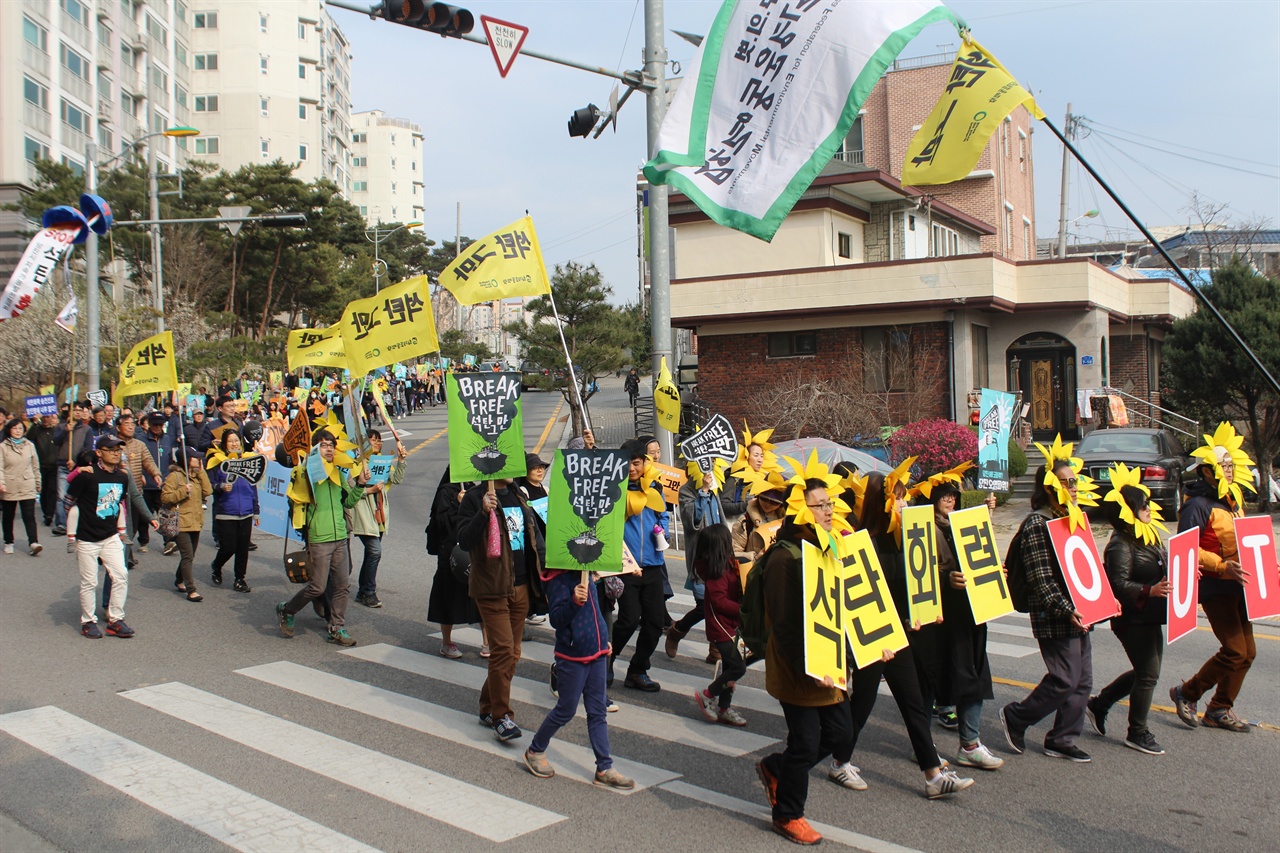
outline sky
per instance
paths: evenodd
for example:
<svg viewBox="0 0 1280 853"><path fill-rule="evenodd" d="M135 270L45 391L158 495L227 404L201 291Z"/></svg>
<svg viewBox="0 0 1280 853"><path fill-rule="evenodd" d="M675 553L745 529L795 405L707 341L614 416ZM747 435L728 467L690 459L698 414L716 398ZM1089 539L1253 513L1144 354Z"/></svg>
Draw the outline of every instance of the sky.
<svg viewBox="0 0 1280 853"><path fill-rule="evenodd" d="M1188 208L1193 191L1235 223L1263 221L1280 228L1280 4L1273 0L1197 2L951 0L950 7L969 24L976 38L1030 90L1052 122L1061 128L1068 102L1089 128L1076 146L1147 226L1183 225L1196 221ZM569 138L566 125L572 111L591 102L606 108L613 79L519 55L504 80L486 45L445 38L331 6L330 13L351 42L354 110L376 109L418 123L424 132L425 234L434 240L452 239L460 212L462 236L477 238L531 213L549 270L568 261L597 265L619 304L636 301L639 276L635 184L638 169L646 159L645 102L638 92L620 111L617 126L596 139ZM640 69L644 39L643 0L487 0L468 7L481 33L481 14L529 27L525 48L615 70ZM1071 242L1138 237L1133 225L1077 164L1072 166L1068 198ZM1033 132L1037 236L1052 237L1058 232L1062 146L1047 128ZM720 5L716 0L666 0L664 13L670 77L689 65L696 49L670 31L706 33ZM956 51L960 38L948 23L925 29L903 52L903 57Z"/></svg>

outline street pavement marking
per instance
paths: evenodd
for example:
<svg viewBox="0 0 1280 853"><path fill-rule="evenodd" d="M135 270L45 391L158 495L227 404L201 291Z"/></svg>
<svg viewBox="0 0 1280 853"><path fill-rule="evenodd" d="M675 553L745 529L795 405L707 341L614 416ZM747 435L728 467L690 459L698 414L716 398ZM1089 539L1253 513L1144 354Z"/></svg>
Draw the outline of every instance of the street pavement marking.
<svg viewBox="0 0 1280 853"><path fill-rule="evenodd" d="M993 633L1011 636L1033 639L1034 637L1032 628L1028 625L1015 625L994 621L986 623L989 633Z"/></svg>
<svg viewBox="0 0 1280 853"><path fill-rule="evenodd" d="M1038 646L1027 646L1005 643L988 639L986 648L988 655L995 655L1004 657L1021 658L1026 657L1039 652Z"/></svg>
<svg viewBox="0 0 1280 853"><path fill-rule="evenodd" d="M358 841L57 708L48 706L6 714L0 718L0 730L150 807L234 849L244 851L309 850L358 853L377 850Z"/></svg>
<svg viewBox="0 0 1280 853"><path fill-rule="evenodd" d="M331 736L204 691L176 682L122 692L118 695L314 773L321 775L454 827L494 842L506 841L565 820L565 816L498 794L410 763Z"/></svg>
<svg viewBox="0 0 1280 853"><path fill-rule="evenodd" d="M539 455L549 435L564 404L564 398L562 396L544 428L533 451L534 455Z"/></svg>
<svg viewBox="0 0 1280 853"><path fill-rule="evenodd" d="M446 426L440 430L428 439L426 439L416 446L406 454L406 457L415 453L422 449L447 433L448 429Z"/></svg>
<svg viewBox="0 0 1280 853"><path fill-rule="evenodd" d="M523 749L497 742L491 730L478 725L477 716L285 661L235 670L239 674L423 733L523 764ZM596 766L592 749L557 738L552 743L548 756L557 770L557 776L592 785ZM678 778L680 774L614 756L614 765L621 773L634 779L637 785L630 790L609 789L625 795Z"/></svg>
<svg viewBox="0 0 1280 853"><path fill-rule="evenodd" d="M779 742L775 739L736 729L709 726L703 719L686 718L665 712L624 704L620 711L610 715L609 724L610 728L630 731L656 738L734 757L757 751ZM486 669L432 655L384 644L341 650L343 654L463 687L479 690L488 676ZM558 701L548 690L546 683L516 676L512 681L511 700L549 709ZM585 717L585 710L579 706L577 716Z"/></svg>
<svg viewBox="0 0 1280 853"><path fill-rule="evenodd" d="M760 820L767 825L772 821L771 811L766 805L753 803L687 783L680 779L662 784L659 789L725 810ZM816 821L810 820L811 826L823 835L826 840L871 853L921 853L916 850L842 828Z"/></svg>

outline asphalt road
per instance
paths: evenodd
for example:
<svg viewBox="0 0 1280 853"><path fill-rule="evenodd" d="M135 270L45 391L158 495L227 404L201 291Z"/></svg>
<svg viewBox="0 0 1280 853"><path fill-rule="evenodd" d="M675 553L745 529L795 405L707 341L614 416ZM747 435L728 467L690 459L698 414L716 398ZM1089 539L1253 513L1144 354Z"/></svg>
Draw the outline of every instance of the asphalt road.
<svg viewBox="0 0 1280 853"><path fill-rule="evenodd" d="M611 750L642 787L628 796L587 785L590 754L583 720L572 722L549 750L558 778L534 780L518 761L532 734L503 748L473 721L484 663L466 642L461 662L440 659L435 627L423 621L436 559L425 554L422 530L447 454L444 409L405 419L410 473L393 494L392 521L379 576L380 611L351 604L347 625L360 644L344 653L324 642L323 623L304 612L293 640L279 637L272 606L293 593L280 564L280 540L261 534L249 567L250 595L206 583L212 543L204 542L196 562L205 602L189 604L171 588L174 560L151 551L131 577L127 615L138 636L89 642L78 635L77 573L60 540L46 535L45 555L0 557L0 847L6 851L61 850L396 850L789 849L766 829L764 799L751 765L786 735L777 705L763 691L763 671L748 673L736 703L751 725L736 731L700 722L690 692L711 677L693 634L673 662L658 652L653 677L665 686L658 695L612 690L623 709L610 717ZM1169 754L1152 758L1124 748L1119 737L1083 737L1094 762L1078 766L1037 753L1011 756L996 722L996 706L1021 697L1044 672L1025 618L1007 618L990 635L996 698L984 711L983 739L1008 762L955 800L928 802L893 701L882 698L854 756L871 790L848 792L814 774L808 812L832 844L868 850L1205 850L1275 850L1280 827L1274 768L1280 765L1279 625L1258 625L1259 656L1241 695L1238 712L1268 725L1245 735L1184 727L1170 713L1154 712L1152 729ZM535 627L517 672L517 719L532 730L553 701L545 682L551 635ZM556 395L530 393L524 406L526 445L556 446L564 426ZM1175 679L1187 676L1217 647L1209 631L1199 631L1167 649L1157 704ZM1094 668L1098 685L1127 668L1120 646L1105 627L1095 632ZM620 383L610 379L592 405L601 416L625 403ZM934 738L945 756L954 754L956 736L937 727ZM668 565L679 589L684 567L675 554ZM1028 745L1039 745L1044 724L1028 732ZM1123 731L1123 708L1112 714L1112 730ZM688 601L679 595L669 609L679 615Z"/></svg>

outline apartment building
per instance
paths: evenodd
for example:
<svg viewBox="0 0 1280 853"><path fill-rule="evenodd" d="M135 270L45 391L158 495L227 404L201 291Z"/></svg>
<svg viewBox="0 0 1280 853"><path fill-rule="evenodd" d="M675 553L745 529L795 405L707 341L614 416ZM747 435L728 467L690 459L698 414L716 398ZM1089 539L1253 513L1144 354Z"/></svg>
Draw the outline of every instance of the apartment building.
<svg viewBox="0 0 1280 853"><path fill-rule="evenodd" d="M354 113L351 118L352 132L351 183L349 197L370 225L422 221L424 211L423 198L423 133L418 125L405 119L388 117L379 109Z"/></svg>

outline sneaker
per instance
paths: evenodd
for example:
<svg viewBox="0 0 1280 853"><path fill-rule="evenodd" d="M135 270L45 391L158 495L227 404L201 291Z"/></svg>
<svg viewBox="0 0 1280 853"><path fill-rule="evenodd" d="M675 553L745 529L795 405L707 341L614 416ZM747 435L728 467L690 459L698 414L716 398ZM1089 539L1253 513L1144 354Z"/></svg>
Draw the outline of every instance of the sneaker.
<svg viewBox="0 0 1280 853"><path fill-rule="evenodd" d="M108 622L105 632L109 635L127 639L133 637L136 632L121 620L114 622Z"/></svg>
<svg viewBox="0 0 1280 853"><path fill-rule="evenodd" d="M932 779L926 781L926 797L930 800L949 797L970 787L975 783L973 779L960 777L953 771L949 769L943 769Z"/></svg>
<svg viewBox="0 0 1280 853"><path fill-rule="evenodd" d="M841 763L833 759L828 770L828 778L833 782L846 788L857 791L864 791L868 789L868 785L860 774L860 769L848 762Z"/></svg>
<svg viewBox="0 0 1280 853"><path fill-rule="evenodd" d="M240 579L236 579L233 585L233 589L238 592L245 593L251 592L251 589L245 580L242 578Z"/></svg>
<svg viewBox="0 0 1280 853"><path fill-rule="evenodd" d="M148 546L146 545L139 545L139 551L142 553L148 553Z"/></svg>
<svg viewBox="0 0 1280 853"><path fill-rule="evenodd" d="M1003 766L1004 760L996 756L979 742L971 747L962 747L957 754L957 765L986 770L995 770Z"/></svg>
<svg viewBox="0 0 1280 853"><path fill-rule="evenodd" d="M998 713L998 717L1010 748L1017 754L1023 754L1025 751L1025 730L1017 730L1011 727L1007 719L1007 710L1009 706L1003 706Z"/></svg>
<svg viewBox="0 0 1280 853"><path fill-rule="evenodd" d="M538 753L534 752L530 749L526 749L523 756L525 765L534 776L540 778L552 778L556 773L543 753Z"/></svg>
<svg viewBox="0 0 1280 853"><path fill-rule="evenodd" d="M31 543L30 548L30 555L34 557L39 555L43 551L43 547L40 543L36 542L37 543Z"/></svg>
<svg viewBox="0 0 1280 853"><path fill-rule="evenodd" d="M718 712L717 719L718 723L734 727L744 727L748 724L746 719L738 712L733 707L723 709Z"/></svg>
<svg viewBox="0 0 1280 853"><path fill-rule="evenodd" d="M375 593L370 593L366 595L357 597L357 601L366 607L374 609L383 607L382 603Z"/></svg>
<svg viewBox="0 0 1280 853"><path fill-rule="evenodd" d="M462 653L457 645L453 643L442 643L438 653L443 657L454 660L462 658Z"/></svg>
<svg viewBox="0 0 1280 853"><path fill-rule="evenodd" d="M103 635L96 622L87 622L82 624L81 632L82 636L91 639L101 639Z"/></svg>
<svg viewBox="0 0 1280 853"><path fill-rule="evenodd" d="M508 742L522 737L522 731L509 715L503 717L495 723L494 728L495 737L502 742Z"/></svg>
<svg viewBox="0 0 1280 853"><path fill-rule="evenodd" d="M621 707L613 700L607 696L606 699L606 713L616 713Z"/></svg>
<svg viewBox="0 0 1280 853"><path fill-rule="evenodd" d="M1168 692L1174 705L1177 715L1182 722L1190 728L1197 728L1197 702L1186 699L1182 692L1181 685L1174 685Z"/></svg>
<svg viewBox="0 0 1280 853"><path fill-rule="evenodd" d="M1107 710L1101 708L1097 701L1097 697L1091 697L1086 704L1085 712L1087 720L1090 726L1097 735L1105 737L1106 733L1105 722L1106 722Z"/></svg>
<svg viewBox="0 0 1280 853"><path fill-rule="evenodd" d="M52 535L59 536L64 536L68 533L66 527L60 525L56 525L51 528Z"/></svg>
<svg viewBox="0 0 1280 853"><path fill-rule="evenodd" d="M1161 755L1165 754L1165 750L1154 738L1148 729L1137 733L1130 733L1124 742L1125 746L1150 755Z"/></svg>
<svg viewBox="0 0 1280 853"><path fill-rule="evenodd" d="M777 834L796 844L808 846L816 845L822 841L823 836L811 827L803 816L789 820L783 820L773 819L772 824L773 831Z"/></svg>
<svg viewBox="0 0 1280 853"><path fill-rule="evenodd" d="M163 555L169 556L177 552L178 548L176 542L166 542L163 551Z"/></svg>
<svg viewBox="0 0 1280 853"><path fill-rule="evenodd" d="M350 647L356 645L356 641L348 633L345 628L338 628L340 629L328 631L328 642L345 647Z"/></svg>
<svg viewBox="0 0 1280 853"><path fill-rule="evenodd" d="M959 730L959 719L954 707L947 709L940 709L936 715L939 724L945 729L951 731Z"/></svg>
<svg viewBox="0 0 1280 853"><path fill-rule="evenodd" d="M1212 710L1206 710L1201 719L1201 726L1218 728L1239 733L1247 733L1251 730L1250 723L1237 717L1230 708Z"/></svg>
<svg viewBox="0 0 1280 853"><path fill-rule="evenodd" d="M480 725L487 727L491 729L494 728L494 721L491 714L482 714L477 718Z"/></svg>
<svg viewBox="0 0 1280 853"><path fill-rule="evenodd" d="M222 585L222 573L220 568L213 568L211 574L211 582L215 585Z"/></svg>
<svg viewBox="0 0 1280 853"><path fill-rule="evenodd" d="M555 661L550 664L549 673L549 685L552 695L558 697L558 680L557 665Z"/></svg>
<svg viewBox="0 0 1280 853"><path fill-rule="evenodd" d="M766 798L768 805L772 808L776 806L777 802L777 779L768 769L763 760L757 762L755 766L757 774L765 790Z"/></svg>
<svg viewBox="0 0 1280 853"><path fill-rule="evenodd" d="M661 689L659 684L651 679L647 673L635 673L627 675L623 686L649 693L657 692Z"/></svg>
<svg viewBox="0 0 1280 853"><path fill-rule="evenodd" d="M548 618L546 614L531 614L526 619L527 624L532 625L541 625L546 623Z"/></svg>
<svg viewBox="0 0 1280 853"><path fill-rule="evenodd" d="M718 703L718 697L712 697L707 694L705 690L695 690L694 697L696 702L703 717L709 722L716 722L719 714Z"/></svg>
<svg viewBox="0 0 1280 853"><path fill-rule="evenodd" d="M491 656L490 647L487 643L482 645L479 653L480 657L487 659Z"/></svg>
<svg viewBox="0 0 1280 853"><path fill-rule="evenodd" d="M277 614L280 632L286 638L293 638L295 631L295 620L294 616L285 612L285 608L286 602L280 602L275 609Z"/></svg>
<svg viewBox="0 0 1280 853"><path fill-rule="evenodd" d="M77 543L75 537L69 537L67 543L67 553L76 553L77 549Z"/></svg>
<svg viewBox="0 0 1280 853"><path fill-rule="evenodd" d="M630 790L634 788L635 784L634 780L624 776L618 771L612 767L604 771L598 771L594 777L594 784L603 787L619 790Z"/></svg>
<svg viewBox="0 0 1280 853"><path fill-rule="evenodd" d="M3 554L14 554L14 548L13 544L9 543L4 545L3 550Z"/></svg>
<svg viewBox="0 0 1280 853"><path fill-rule="evenodd" d="M1052 757L1063 758L1078 763L1087 763L1092 761L1091 756L1086 752L1076 746L1051 745L1045 742L1044 749L1045 755Z"/></svg>

